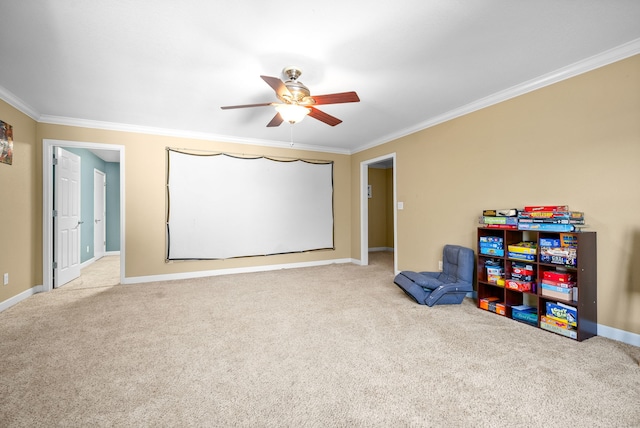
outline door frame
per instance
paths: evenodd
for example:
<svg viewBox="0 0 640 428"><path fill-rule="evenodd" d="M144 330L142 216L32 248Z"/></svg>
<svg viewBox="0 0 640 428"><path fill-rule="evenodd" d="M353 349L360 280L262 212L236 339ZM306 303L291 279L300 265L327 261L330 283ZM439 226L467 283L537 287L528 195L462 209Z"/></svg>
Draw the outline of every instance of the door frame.
<svg viewBox="0 0 640 428"><path fill-rule="evenodd" d="M94 204L93 202L94 210L93 220L94 234L94 259L98 261L96 249L98 247L96 237L98 231L100 231L101 241L100 250L99 254L100 258L104 257L106 253L106 196L106 173L95 168L94 169L93 179L94 195ZM96 189L96 184L100 184L102 188L101 192L102 198L97 198ZM101 212L96 216L96 202L100 208L101 206ZM96 220L99 216L101 222L98 226Z"/></svg>
<svg viewBox="0 0 640 428"><path fill-rule="evenodd" d="M48 139L43 139L43 158L42 162L43 168L42 187L43 205L43 285L42 290L46 292L53 290L53 228L52 219L54 190L53 185L53 156L55 147L79 148L118 151L120 160L120 257L120 283L125 283L125 200L125 153L124 146L120 145Z"/></svg>
<svg viewBox="0 0 640 428"><path fill-rule="evenodd" d="M396 152L360 162L360 226L360 244L361 248L360 265L368 265L368 207L368 175L369 165L387 160L392 160L393 176L393 216L394 238L394 273L398 274L398 252L397 217L397 196L396 179L397 175L396 160Z"/></svg>

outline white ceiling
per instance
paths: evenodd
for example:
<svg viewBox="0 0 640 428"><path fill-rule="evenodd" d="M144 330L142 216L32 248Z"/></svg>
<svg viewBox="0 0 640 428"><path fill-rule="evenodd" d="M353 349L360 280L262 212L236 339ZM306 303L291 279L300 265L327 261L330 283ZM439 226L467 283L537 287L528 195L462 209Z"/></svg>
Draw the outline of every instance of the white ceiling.
<svg viewBox="0 0 640 428"><path fill-rule="evenodd" d="M196 0L3 0L0 5L0 97L39 121L286 147L293 141L297 147L349 154L575 74L640 52L640 1L636 0L326 0L322 1L240 0L230 1ZM345 121L333 128L310 117L292 127L286 123L277 128L265 127L276 112L270 107L222 111L220 106L277 101L273 91L259 75L280 76L283 68L294 64L304 69L300 79L315 95L356 90L362 102L321 106L322 110Z"/></svg>

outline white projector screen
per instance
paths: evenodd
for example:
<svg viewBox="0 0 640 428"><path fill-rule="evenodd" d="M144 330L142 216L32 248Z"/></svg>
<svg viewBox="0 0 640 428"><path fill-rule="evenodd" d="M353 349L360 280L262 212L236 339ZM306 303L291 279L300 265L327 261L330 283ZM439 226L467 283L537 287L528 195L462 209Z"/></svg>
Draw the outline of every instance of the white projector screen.
<svg viewBox="0 0 640 428"><path fill-rule="evenodd" d="M251 256L280 254L334 248L333 193L333 162L318 163L301 160L282 161L261 157L252 158L231 156L227 154L196 155L168 149L167 190L167 260L222 259Z"/></svg>

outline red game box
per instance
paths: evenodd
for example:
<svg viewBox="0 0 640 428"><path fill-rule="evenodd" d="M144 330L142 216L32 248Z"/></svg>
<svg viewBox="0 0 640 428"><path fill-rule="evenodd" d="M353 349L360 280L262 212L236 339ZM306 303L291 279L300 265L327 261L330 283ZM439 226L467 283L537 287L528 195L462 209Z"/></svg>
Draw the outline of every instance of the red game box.
<svg viewBox="0 0 640 428"><path fill-rule="evenodd" d="M559 282L563 282L567 283L573 281L573 276L571 273L554 271L545 271L542 277L546 280L554 281Z"/></svg>

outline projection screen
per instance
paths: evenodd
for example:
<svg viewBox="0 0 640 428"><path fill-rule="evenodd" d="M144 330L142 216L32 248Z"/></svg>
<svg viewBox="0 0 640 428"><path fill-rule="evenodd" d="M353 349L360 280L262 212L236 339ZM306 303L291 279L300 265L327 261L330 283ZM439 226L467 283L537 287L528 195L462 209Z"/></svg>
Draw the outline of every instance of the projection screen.
<svg viewBox="0 0 640 428"><path fill-rule="evenodd" d="M221 259L300 252L334 248L333 189L333 162L314 162L302 160L277 160L264 157L243 157L226 154L194 154L168 149L167 166L167 260Z"/></svg>

